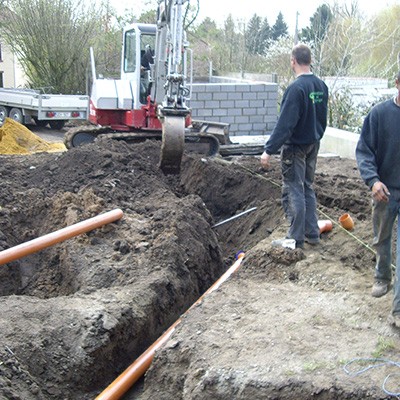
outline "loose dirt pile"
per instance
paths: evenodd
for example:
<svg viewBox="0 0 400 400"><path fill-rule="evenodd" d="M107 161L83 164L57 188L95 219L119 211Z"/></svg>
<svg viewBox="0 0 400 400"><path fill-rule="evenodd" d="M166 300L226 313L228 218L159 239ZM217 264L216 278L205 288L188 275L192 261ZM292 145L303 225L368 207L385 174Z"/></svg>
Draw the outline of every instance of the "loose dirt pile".
<svg viewBox="0 0 400 400"><path fill-rule="evenodd" d="M398 333L385 323L391 304L391 294L379 300L369 296L375 259L371 249L370 196L359 177L354 161L320 157L316 185L322 219L336 219L344 212L350 212L356 224L351 235L336 224L331 232L323 234L321 245L298 250L271 248L270 240L283 236L286 230L280 203L280 178L278 157L269 173L260 173L257 157L246 157L205 159L195 155L185 155L180 176L164 176L158 168L159 144L150 142L132 146L116 141L101 141L62 153L1 156L0 229L0 251L115 208L125 211L122 220L0 267L0 397L8 400L27 399L92 399L110 383L197 300L233 262L235 253L242 249L246 254L239 272L185 316L172 338L157 355L143 383L126 395L124 399L309 399L388 398L380 386L392 369L383 366L352 378L343 371L343 365L358 357L382 357L396 362L400 342ZM257 207L256 211L213 229L214 224L251 207Z"/></svg>
<svg viewBox="0 0 400 400"><path fill-rule="evenodd" d="M41 152L55 152L66 151L66 147L61 143L49 143L33 133L23 125L10 118L6 118L4 125L0 127L0 154L29 154Z"/></svg>

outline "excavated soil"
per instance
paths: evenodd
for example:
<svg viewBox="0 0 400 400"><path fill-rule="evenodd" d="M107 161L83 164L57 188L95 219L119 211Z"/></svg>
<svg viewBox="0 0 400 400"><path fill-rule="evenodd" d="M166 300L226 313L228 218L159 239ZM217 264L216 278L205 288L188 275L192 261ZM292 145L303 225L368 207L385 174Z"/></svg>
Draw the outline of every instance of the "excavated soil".
<svg viewBox="0 0 400 400"><path fill-rule="evenodd" d="M119 207L124 212L123 219L0 267L0 398L10 400L94 399L104 389L176 320L183 315L182 321L169 341L157 354L145 377L123 398L145 400L208 399L383 399L400 390L395 377L400 340L399 333L387 324L392 294L376 300L370 296L375 256L371 248L370 195L361 181L354 160L319 157L316 184L321 219L335 220L346 211L355 221L355 229L349 233L335 223L332 231L323 233L320 245L293 250L272 247L269 242L284 235L286 228L280 203L280 173L278 155L270 172L260 172L258 156L205 159L198 155L185 154L180 176L166 176L158 169L159 143L148 142L133 146L121 142L104 140L68 152L27 155L1 155L0 172L2 187L0 194L0 251ZM246 252L240 270L189 312L184 313L233 263L235 254L240 250ZM360 374L346 373L346 365L350 373L369 365L371 357L386 359L388 363ZM213 225L252 207L256 210L217 227Z"/></svg>

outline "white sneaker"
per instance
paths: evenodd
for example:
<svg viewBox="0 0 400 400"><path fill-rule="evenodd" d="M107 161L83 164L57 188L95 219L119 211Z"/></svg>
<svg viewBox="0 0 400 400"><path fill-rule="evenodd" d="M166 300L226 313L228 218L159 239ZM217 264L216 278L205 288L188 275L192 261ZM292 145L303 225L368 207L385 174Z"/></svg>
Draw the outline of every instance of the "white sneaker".
<svg viewBox="0 0 400 400"><path fill-rule="evenodd" d="M287 248L294 249L296 248L296 242L294 239L282 238L283 239L278 239L271 242L271 245L275 247L279 247L279 246Z"/></svg>

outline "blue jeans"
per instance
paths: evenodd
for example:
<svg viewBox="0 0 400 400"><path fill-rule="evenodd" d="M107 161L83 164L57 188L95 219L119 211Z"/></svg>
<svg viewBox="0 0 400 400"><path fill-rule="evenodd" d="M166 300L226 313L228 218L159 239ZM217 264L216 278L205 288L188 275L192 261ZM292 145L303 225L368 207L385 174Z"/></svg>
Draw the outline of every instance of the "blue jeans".
<svg viewBox="0 0 400 400"><path fill-rule="evenodd" d="M319 240L319 234L318 219L316 207L316 198L313 186L317 157L320 143L316 143L307 145L283 145L281 152L281 160L283 181L282 192L282 203L284 211L290 225L287 235L288 238L295 239L297 247L303 245L305 237L314 240Z"/></svg>
<svg viewBox="0 0 400 400"><path fill-rule="evenodd" d="M392 259L392 233L396 217L400 217L400 190L390 189L389 203L373 201L373 230L374 232L373 245L377 253L375 271L375 281L381 281L390 283L392 280L392 269L391 265ZM396 258L396 270L394 282L394 287L393 314L400 314L400 241L397 239ZM400 218L397 218L397 232L399 236L400 231Z"/></svg>

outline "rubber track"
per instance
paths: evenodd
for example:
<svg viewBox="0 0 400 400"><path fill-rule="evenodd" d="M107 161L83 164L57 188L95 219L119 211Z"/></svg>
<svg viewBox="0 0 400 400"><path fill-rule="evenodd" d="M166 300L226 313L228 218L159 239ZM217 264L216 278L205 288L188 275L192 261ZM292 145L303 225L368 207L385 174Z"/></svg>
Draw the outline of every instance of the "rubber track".
<svg viewBox="0 0 400 400"><path fill-rule="evenodd" d="M134 143L142 142L148 139L153 140L162 140L162 132L116 132L109 127L99 127L91 125L87 125L85 126L75 127L68 130L64 137L64 144L69 149L73 148L73 137L78 133L88 133L94 136L95 139L101 140L106 138L110 138L114 140L123 140L127 142ZM189 131L189 132L185 134L185 142L194 145L196 148L196 142L207 141L207 136L210 143L210 148L209 153L204 155L212 156L218 154L219 148L219 144L214 135L205 133Z"/></svg>
<svg viewBox="0 0 400 400"><path fill-rule="evenodd" d="M72 128L67 131L64 136L64 143L68 150L74 147L72 142L73 138L78 132L83 133L87 133L91 134L96 137L101 134L103 134L107 132L112 132L112 130L108 127L99 127L92 125L87 125L85 126L81 126Z"/></svg>

